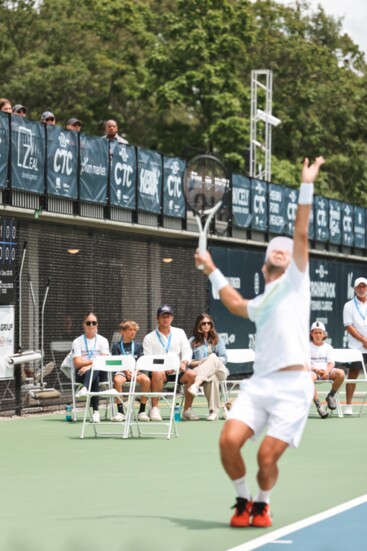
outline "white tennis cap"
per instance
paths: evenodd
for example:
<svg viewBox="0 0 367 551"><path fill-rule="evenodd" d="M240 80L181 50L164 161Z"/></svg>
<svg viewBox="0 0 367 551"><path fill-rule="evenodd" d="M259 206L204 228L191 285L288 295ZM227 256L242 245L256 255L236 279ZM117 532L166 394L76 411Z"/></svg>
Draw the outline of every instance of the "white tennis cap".
<svg viewBox="0 0 367 551"><path fill-rule="evenodd" d="M291 238L282 236L278 236L278 237L273 238L269 243L267 247L265 256L265 260L267 260L270 254L273 250L282 250L287 251L291 254L292 254L293 248L293 241Z"/></svg>
<svg viewBox="0 0 367 551"><path fill-rule="evenodd" d="M321 322L319 321L315 321L311 326L311 331L313 331L315 329L320 329L324 332L326 333L325 325Z"/></svg>
<svg viewBox="0 0 367 551"><path fill-rule="evenodd" d="M363 283L367 285L367 279L363 277L360 277L356 279L354 284L354 288L358 286L359 284Z"/></svg>

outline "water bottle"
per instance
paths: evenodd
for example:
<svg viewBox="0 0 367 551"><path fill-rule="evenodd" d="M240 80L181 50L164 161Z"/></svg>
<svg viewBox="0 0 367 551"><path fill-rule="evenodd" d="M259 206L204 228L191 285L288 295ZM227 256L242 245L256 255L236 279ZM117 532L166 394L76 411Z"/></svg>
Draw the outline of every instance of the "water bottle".
<svg viewBox="0 0 367 551"><path fill-rule="evenodd" d="M178 404L176 404L174 408L174 418L175 422L177 422L181 421L181 406Z"/></svg>
<svg viewBox="0 0 367 551"><path fill-rule="evenodd" d="M65 421L67 422L71 422L73 421L72 410L72 406L70 403L66 405L65 412Z"/></svg>

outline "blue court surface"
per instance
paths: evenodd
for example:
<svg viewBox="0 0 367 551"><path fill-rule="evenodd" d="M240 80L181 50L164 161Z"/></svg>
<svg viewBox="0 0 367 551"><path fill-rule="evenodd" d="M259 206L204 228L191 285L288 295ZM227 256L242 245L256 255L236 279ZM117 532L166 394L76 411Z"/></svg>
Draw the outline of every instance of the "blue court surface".
<svg viewBox="0 0 367 551"><path fill-rule="evenodd" d="M269 533L244 544L232 548L226 551L249 551L257 549L265 551L363 551L367 549L367 494L321 513ZM361 486L365 486L367 480L361 481ZM315 487L315 497L317 500L317 491Z"/></svg>

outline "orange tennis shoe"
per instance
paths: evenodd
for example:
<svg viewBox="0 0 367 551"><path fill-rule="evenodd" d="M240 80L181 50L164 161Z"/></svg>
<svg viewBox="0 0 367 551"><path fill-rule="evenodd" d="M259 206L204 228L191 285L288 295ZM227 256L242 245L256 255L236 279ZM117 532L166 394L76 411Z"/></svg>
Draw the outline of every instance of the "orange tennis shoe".
<svg viewBox="0 0 367 551"><path fill-rule="evenodd" d="M270 508L268 503L262 502L254 502L252 506L251 515L252 517L251 526L263 528L272 526L272 519L270 515Z"/></svg>
<svg viewBox="0 0 367 551"><path fill-rule="evenodd" d="M236 499L236 503L233 507L235 510L230 522L230 526L235 527L246 527L250 526L250 518L252 506L252 502L244 498L238 497Z"/></svg>

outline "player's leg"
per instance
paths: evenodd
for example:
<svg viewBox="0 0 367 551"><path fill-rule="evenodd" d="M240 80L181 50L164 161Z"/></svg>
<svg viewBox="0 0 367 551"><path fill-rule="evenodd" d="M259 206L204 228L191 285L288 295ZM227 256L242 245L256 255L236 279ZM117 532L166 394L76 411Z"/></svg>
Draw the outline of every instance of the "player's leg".
<svg viewBox="0 0 367 551"><path fill-rule="evenodd" d="M125 420L125 415L124 408L122 400L122 398L118 397L120 398L116 398L117 412L117 413L113 418L112 420L117 422L121 422ZM121 373L116 373L114 377L114 385L113 385L115 390L120 393L122 392L123 386L126 381L126 376Z"/></svg>
<svg viewBox="0 0 367 551"><path fill-rule="evenodd" d="M152 392L162 392L164 383L167 379L165 372L152 372L151 384L151 388ZM150 412L150 417L151 421L161 421L162 419L159 409L158 405L159 401L159 397L152 397L151 401L152 403L152 408Z"/></svg>
<svg viewBox="0 0 367 551"><path fill-rule="evenodd" d="M244 423L236 419L231 419L226 421L220 437L220 451L222 464L226 472L232 481L237 495L236 503L233 507L235 511L229 524L233 527L246 527L250 526L250 517L252 505L251 497L246 478L246 468L241 453L241 449L247 440L253 436L254 431Z"/></svg>
<svg viewBox="0 0 367 551"><path fill-rule="evenodd" d="M192 410L192 404L194 399L194 395L189 392L188 389L191 388L196 376L194 369L187 369L183 374L180 379L180 383L184 385L185 398L183 416L186 420L190 421L199 420L199 418Z"/></svg>
<svg viewBox="0 0 367 551"><path fill-rule="evenodd" d="M345 378L345 374L343 370L337 368L333 368L330 374L330 378L333 382L331 389L329 393L326 397L326 399L329 409L334 410L337 408L336 400L335 395L343 383Z"/></svg>
<svg viewBox="0 0 367 551"><path fill-rule="evenodd" d="M346 414L352 414L352 401L356 386L356 384L352 384L348 383L350 384L346 384L346 408L344 412ZM360 362L353 362L350 367L348 371L348 379L357 379L359 375L360 371Z"/></svg>
<svg viewBox="0 0 367 551"><path fill-rule="evenodd" d="M148 399L147 396L141 396L140 404L138 414L138 421L149 422L150 419L146 412L146 404ZM140 386L142 392L149 392L151 383L149 377L144 373L139 373L136 380Z"/></svg>
<svg viewBox="0 0 367 551"><path fill-rule="evenodd" d="M313 399L316 409L318 413L321 418L326 418L330 415L329 414L322 406L318 397L316 386L316 385L314 387L314 395ZM318 379L318 375L313 371L311 370L310 374L312 379L314 383Z"/></svg>

